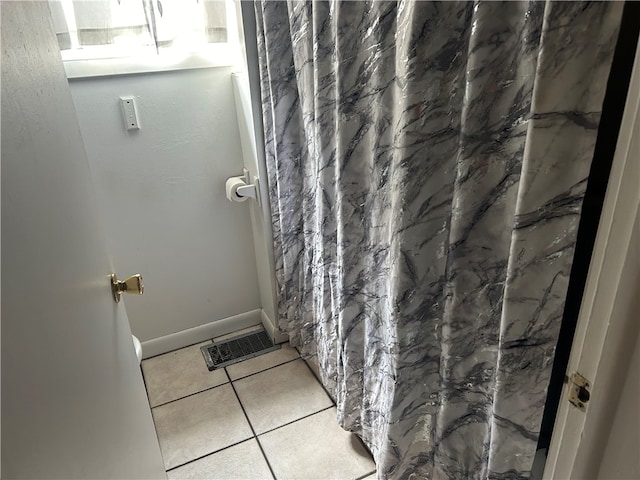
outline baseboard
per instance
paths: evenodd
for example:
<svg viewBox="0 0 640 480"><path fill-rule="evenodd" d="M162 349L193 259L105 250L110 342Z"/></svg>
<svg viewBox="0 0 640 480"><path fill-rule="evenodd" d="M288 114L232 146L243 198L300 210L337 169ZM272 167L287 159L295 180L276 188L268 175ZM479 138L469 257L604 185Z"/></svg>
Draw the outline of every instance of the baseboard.
<svg viewBox="0 0 640 480"><path fill-rule="evenodd" d="M168 335L154 339L142 342L143 359L149 358L158 355L201 342L239 330L263 323L261 309L257 309L229 317Z"/></svg>
<svg viewBox="0 0 640 480"><path fill-rule="evenodd" d="M261 313L261 322L269 336L270 336L274 343L278 344L288 342L288 336L280 331L275 324L275 323L266 313L262 308Z"/></svg>

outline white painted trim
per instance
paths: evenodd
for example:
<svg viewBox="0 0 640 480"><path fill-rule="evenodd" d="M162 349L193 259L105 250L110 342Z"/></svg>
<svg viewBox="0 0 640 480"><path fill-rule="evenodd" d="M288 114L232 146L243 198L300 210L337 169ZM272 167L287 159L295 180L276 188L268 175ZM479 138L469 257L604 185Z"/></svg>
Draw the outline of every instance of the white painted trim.
<svg viewBox="0 0 640 480"><path fill-rule="evenodd" d="M270 318L263 308L261 311L261 320L262 324L267 332L274 343L278 344L287 342L289 340L288 336L280 331L275 324L275 322Z"/></svg>
<svg viewBox="0 0 640 480"><path fill-rule="evenodd" d="M575 335L567 372L578 371L592 382L592 389L596 389L601 358L607 334L614 319L612 313L631 240L634 223L640 203L640 192L638 188L640 177L640 62L640 43L636 52L635 62L608 185ZM589 409L584 413L569 405L566 387L561 397L543 479L564 479L573 478L574 465L582 442L586 423L596 421L600 412L596 409Z"/></svg>
<svg viewBox="0 0 640 480"><path fill-rule="evenodd" d="M249 204L253 237L253 241L262 309L267 318L263 323L278 344L278 340L286 341L286 336L275 334L278 333L276 322L271 319L276 318L277 303L275 275L275 266L273 254L273 237L269 201L268 188L260 188L260 202ZM247 73L232 73L232 80L244 162L244 166L250 171L252 175L262 179L262 185L267 186L264 160L259 160L254 123L254 118L251 93Z"/></svg>
<svg viewBox="0 0 640 480"><path fill-rule="evenodd" d="M85 78L120 75L149 73L191 69L225 67L234 66L241 68L237 60L241 54L237 47L233 48L224 44L226 48L220 48L216 51L205 53L194 53L183 55L177 55L130 57L81 60L66 60L63 64L68 79Z"/></svg>
<svg viewBox="0 0 640 480"><path fill-rule="evenodd" d="M229 317L192 328L147 341L142 342L143 359L151 357L201 342L239 330L261 324L261 309L256 309L250 311Z"/></svg>

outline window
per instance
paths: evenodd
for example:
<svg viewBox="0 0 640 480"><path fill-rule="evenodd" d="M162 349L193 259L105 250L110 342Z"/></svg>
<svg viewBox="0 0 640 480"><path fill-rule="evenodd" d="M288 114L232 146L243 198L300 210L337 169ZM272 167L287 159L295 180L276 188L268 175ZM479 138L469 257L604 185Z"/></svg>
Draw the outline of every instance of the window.
<svg viewBox="0 0 640 480"><path fill-rule="evenodd" d="M240 64L242 58L236 13L238 7L233 0L50 0L51 13L62 57L68 76L91 76L209 66L232 65Z"/></svg>

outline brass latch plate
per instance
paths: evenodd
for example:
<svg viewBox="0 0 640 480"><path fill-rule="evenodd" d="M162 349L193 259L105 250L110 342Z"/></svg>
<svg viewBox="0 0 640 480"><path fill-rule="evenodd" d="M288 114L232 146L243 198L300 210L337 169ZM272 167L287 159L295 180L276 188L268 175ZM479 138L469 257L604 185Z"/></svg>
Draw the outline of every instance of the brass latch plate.
<svg viewBox="0 0 640 480"><path fill-rule="evenodd" d="M585 377L575 371L568 379L569 393L568 399L571 404L582 411L586 411L586 405L590 398L590 390L591 386L589 381Z"/></svg>

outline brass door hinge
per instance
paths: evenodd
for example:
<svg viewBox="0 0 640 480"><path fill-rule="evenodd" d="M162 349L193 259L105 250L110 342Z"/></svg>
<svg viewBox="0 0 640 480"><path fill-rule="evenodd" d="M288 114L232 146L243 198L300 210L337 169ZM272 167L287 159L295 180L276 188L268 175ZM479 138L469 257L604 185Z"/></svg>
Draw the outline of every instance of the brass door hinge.
<svg viewBox="0 0 640 480"><path fill-rule="evenodd" d="M585 377L575 371L568 377L566 379L569 389L568 399L571 404L582 411L586 411L586 405L590 398L590 392L591 384Z"/></svg>

